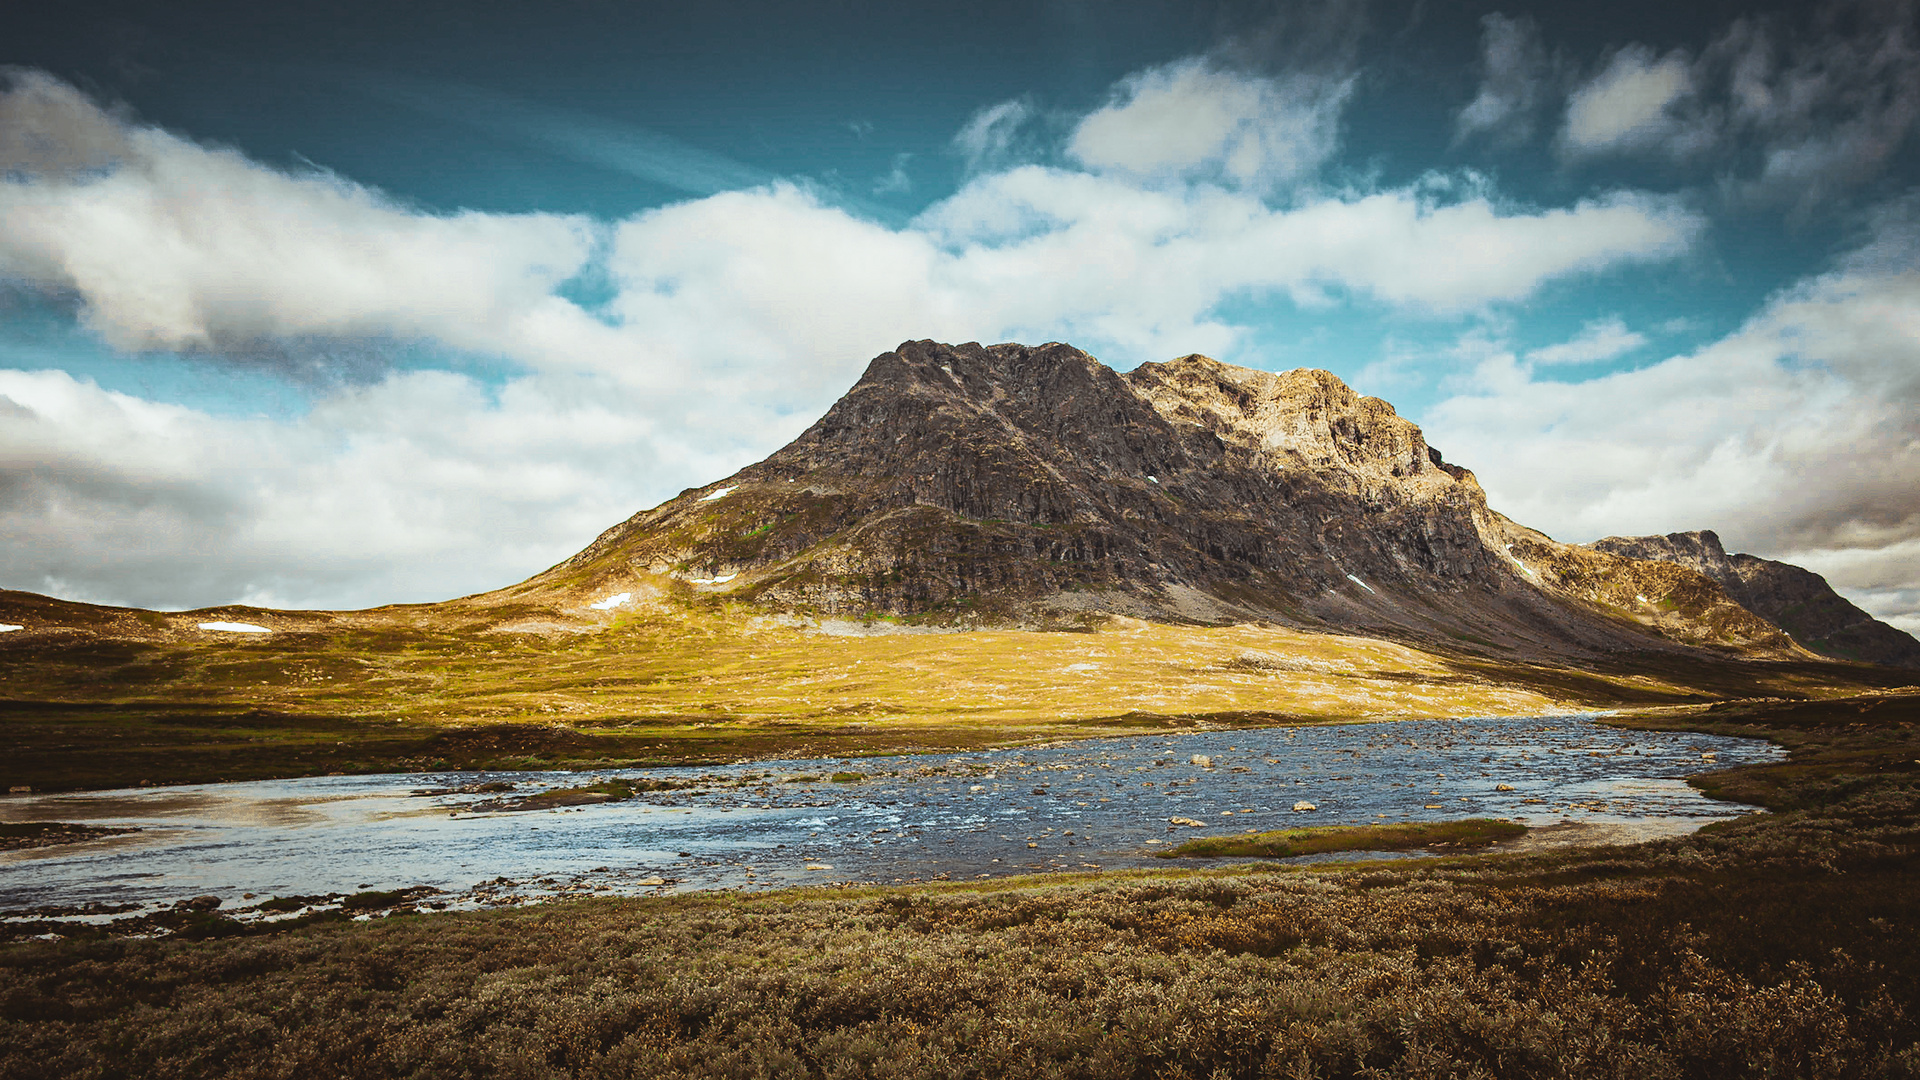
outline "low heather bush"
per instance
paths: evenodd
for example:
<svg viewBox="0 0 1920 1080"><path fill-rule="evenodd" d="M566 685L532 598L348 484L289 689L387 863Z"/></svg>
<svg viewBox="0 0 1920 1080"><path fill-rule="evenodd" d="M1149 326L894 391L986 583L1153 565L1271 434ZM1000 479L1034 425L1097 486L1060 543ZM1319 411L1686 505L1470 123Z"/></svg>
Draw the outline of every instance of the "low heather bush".
<svg viewBox="0 0 1920 1080"><path fill-rule="evenodd" d="M1910 931L1919 902L1920 784L1905 773L1875 781L1841 804L1780 814L1636 848L1295 869L1174 870L929 887L576 901L485 913L413 915L188 941L102 938L22 942L0 949L0 1076L94 1078L818 1077L1569 1078L1920 1077L1920 937Z"/></svg>

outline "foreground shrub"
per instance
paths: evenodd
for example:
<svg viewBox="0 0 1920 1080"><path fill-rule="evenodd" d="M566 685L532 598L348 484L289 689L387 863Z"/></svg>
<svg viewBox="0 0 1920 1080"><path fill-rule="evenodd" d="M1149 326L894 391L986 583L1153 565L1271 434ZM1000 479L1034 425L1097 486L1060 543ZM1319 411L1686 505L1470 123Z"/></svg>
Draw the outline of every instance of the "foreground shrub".
<svg viewBox="0 0 1920 1080"><path fill-rule="evenodd" d="M1692 837L1631 848L1278 870L1163 871L912 888L575 901L514 910L325 922L262 933L208 912L177 913L202 940L34 940L0 948L0 1078L769 1077L1618 1078L1920 1077L1920 937L1910 930L1920 899L1920 770L1902 766L1858 774L1818 806L1707 829Z"/></svg>

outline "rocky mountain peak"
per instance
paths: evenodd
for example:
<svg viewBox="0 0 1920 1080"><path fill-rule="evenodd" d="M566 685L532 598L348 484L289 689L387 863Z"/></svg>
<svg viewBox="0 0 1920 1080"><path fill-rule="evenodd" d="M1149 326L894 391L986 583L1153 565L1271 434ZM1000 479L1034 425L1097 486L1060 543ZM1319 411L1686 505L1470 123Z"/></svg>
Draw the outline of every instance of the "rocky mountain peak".
<svg viewBox="0 0 1920 1080"><path fill-rule="evenodd" d="M1426 488L1445 488L1460 477L1440 469L1439 455L1429 448L1419 427L1399 416L1390 403L1358 394L1330 372L1308 368L1276 373L1229 365L1195 353L1165 364L1145 363L1123 378L1168 421L1200 425L1227 444L1255 455L1263 467L1279 470L1347 471L1376 482L1396 481Z"/></svg>
<svg viewBox="0 0 1920 1080"><path fill-rule="evenodd" d="M1715 613L1710 631L1684 613L1656 626L1651 615L1621 610L1584 562L1608 558L1524 537L1541 569L1526 564L1470 472L1442 460L1416 425L1325 371L1260 372L1194 354L1119 374L1073 346L908 342L873 359L858 382L807 431L759 463L630 518L527 587L612 592L664 579L699 593L808 615L899 616L949 623L1056 623L1099 613L1205 622L1254 620L1556 653L1647 648L1649 633L1740 648L1791 648L1774 628L1734 605L1697 573L1671 570L1693 588L1686 610Z"/></svg>
<svg viewBox="0 0 1920 1080"><path fill-rule="evenodd" d="M1717 534L1710 529L1653 536L1629 537L1607 537L1587 545L1593 549L1632 558L1675 563L1688 566L1721 583L1724 587L1730 583L1738 585L1739 577Z"/></svg>
<svg viewBox="0 0 1920 1080"><path fill-rule="evenodd" d="M1715 581L1739 605L1784 629L1795 641L1814 652L1833 657L1903 667L1920 668L1920 640L1874 618L1835 592L1823 577L1800 566L1747 554L1728 554L1714 531L1703 530L1654 536L1604 538L1589 545L1594 550L1636 559L1675 563L1692 569Z"/></svg>

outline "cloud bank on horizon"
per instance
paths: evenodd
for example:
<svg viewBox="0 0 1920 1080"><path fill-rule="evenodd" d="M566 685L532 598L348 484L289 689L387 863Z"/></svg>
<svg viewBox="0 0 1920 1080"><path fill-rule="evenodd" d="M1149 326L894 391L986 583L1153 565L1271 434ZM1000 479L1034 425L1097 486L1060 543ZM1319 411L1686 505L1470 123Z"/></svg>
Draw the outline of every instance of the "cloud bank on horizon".
<svg viewBox="0 0 1920 1080"><path fill-rule="evenodd" d="M1484 17L1474 78L1448 115L1456 159L1389 183L1343 157L1343 134L1372 71L1364 58L1309 67L1252 63L1234 49L1173 58L1125 74L1093 105L1057 110L1025 97L986 103L950 136L958 184L892 223L814 180L758 180L623 215L431 209L320 167L284 167L147 122L40 70L13 69L0 96L0 319L46 319L45 344L0 353L0 586L141 606L345 606L439 598L508 584L571 554L607 524L770 452L821 413L875 354L904 339L1070 341L1120 368L1195 351L1265 367L1276 335L1340 317L1391 324L1394 337L1372 353L1314 361L1409 409L1450 457L1477 470L1497 509L1564 539L1714 527L1736 548L1808 564L1897 626L1920 631L1920 191L1897 173L1920 108L1920 67L1909 9L1893 7L1865 26L1788 39L1765 19L1739 19L1693 49L1630 43L1579 56L1524 17ZM1784 279L1727 331L1663 353L1674 327L1631 323L1608 298L1648 275L1713 264L1716 230L1762 215L1815 223L1855 192L1841 254ZM106 384L63 360L63 348L296 386L301 406L275 413ZM1463 158L1531 146L1553 161L1562 198L1521 198ZM1565 315L1559 339L1526 345L1515 323L1545 307ZM652 143L613 139L624 169ZM702 157L701 185L732 166ZM899 158L879 185L909 183Z"/></svg>

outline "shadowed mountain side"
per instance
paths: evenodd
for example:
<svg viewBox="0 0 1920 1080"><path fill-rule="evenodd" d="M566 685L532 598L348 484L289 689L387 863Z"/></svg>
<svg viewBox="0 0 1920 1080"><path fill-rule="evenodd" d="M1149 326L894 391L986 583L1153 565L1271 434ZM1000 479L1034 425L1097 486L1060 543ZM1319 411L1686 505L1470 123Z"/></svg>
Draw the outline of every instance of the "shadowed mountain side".
<svg viewBox="0 0 1920 1080"><path fill-rule="evenodd" d="M1920 642L1901 630L1877 620L1835 592L1822 576L1801 567L1746 554L1728 554L1713 530L1638 537L1607 537L1589 545L1592 549L1640 560L1657 560L1688 567L1714 580L1734 601L1781 627L1798 643L1819 654L1841 659L1920 669Z"/></svg>
<svg viewBox="0 0 1920 1080"><path fill-rule="evenodd" d="M1695 644L1766 657L1796 654L1788 638L1725 598L1710 580L1673 566L1659 570L1655 604L1683 592L1663 619L1586 586L1553 583L1597 556L1526 533L1525 543L1553 545L1554 582L1543 581L1506 550L1514 541L1469 471L1444 462L1413 424L1324 371L1259 372L1194 355L1120 375L1070 345L945 345L917 340L874 359L860 381L809 430L765 460L614 526L576 557L501 596L612 595L666 574L706 592L808 616L903 617L956 626L1069 623L1097 612L1200 623L1267 620L1294 627L1387 635L1531 655L1597 655Z"/></svg>

